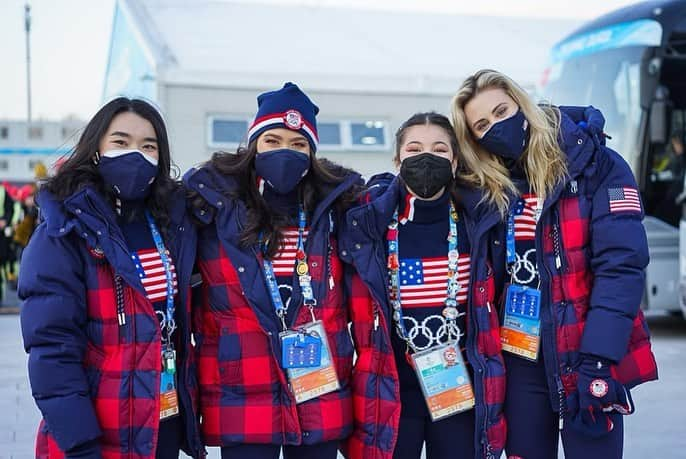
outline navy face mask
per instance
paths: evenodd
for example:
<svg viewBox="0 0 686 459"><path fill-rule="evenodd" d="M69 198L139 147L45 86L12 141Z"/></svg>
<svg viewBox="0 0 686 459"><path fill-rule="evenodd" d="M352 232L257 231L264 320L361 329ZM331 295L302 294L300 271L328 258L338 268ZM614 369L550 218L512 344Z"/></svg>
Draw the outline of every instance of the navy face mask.
<svg viewBox="0 0 686 459"><path fill-rule="evenodd" d="M310 165L310 159L307 154L293 150L287 149L279 149L262 153L258 153L255 158L255 167L257 175L263 178L267 184L271 186L277 194L287 194L293 191L307 173Z"/></svg>
<svg viewBox="0 0 686 459"><path fill-rule="evenodd" d="M105 183L114 190L118 197L123 200L137 200L144 199L149 195L151 186L154 181L158 171L158 160L136 150L111 150L101 155L98 165L98 169Z"/></svg>
<svg viewBox="0 0 686 459"><path fill-rule="evenodd" d="M521 157L528 141L529 133L529 127L528 122L520 109L516 114L509 118L493 124L483 137L477 140L480 145L489 152L505 159L517 160Z"/></svg>

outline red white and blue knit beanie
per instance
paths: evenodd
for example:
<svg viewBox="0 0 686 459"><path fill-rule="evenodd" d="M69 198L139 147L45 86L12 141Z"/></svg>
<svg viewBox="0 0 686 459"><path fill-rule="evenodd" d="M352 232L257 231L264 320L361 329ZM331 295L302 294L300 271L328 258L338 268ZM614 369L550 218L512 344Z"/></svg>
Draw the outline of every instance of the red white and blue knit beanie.
<svg viewBox="0 0 686 459"><path fill-rule="evenodd" d="M287 128L301 133L308 141L313 154L317 150L318 142L316 119L319 109L297 85L287 82L281 90L266 92L258 96L258 111L248 133L248 143L254 141L265 131L276 128Z"/></svg>

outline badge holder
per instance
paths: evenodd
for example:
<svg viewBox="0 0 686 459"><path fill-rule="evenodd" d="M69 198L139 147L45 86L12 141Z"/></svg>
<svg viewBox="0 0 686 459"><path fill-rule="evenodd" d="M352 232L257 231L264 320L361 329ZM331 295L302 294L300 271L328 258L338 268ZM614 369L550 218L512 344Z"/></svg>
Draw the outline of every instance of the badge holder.
<svg viewBox="0 0 686 459"><path fill-rule="evenodd" d="M162 369L160 379L160 420L168 419L179 414L179 405L176 380L176 364L175 366L176 355L175 351L171 349L166 349L162 351Z"/></svg>
<svg viewBox="0 0 686 459"><path fill-rule="evenodd" d="M457 343L436 346L411 355L413 365L422 389L423 394L433 422L469 410L475 406L475 399L467 369Z"/></svg>
<svg viewBox="0 0 686 459"><path fill-rule="evenodd" d="M291 387L297 403L302 403L320 396L341 389L339 383L322 321L318 320L301 327L298 331L285 331L280 334L282 345L282 364L287 373Z"/></svg>
<svg viewBox="0 0 686 459"><path fill-rule="evenodd" d="M532 361L537 361L540 344L540 313L541 293L539 289L514 284L510 284L507 289L504 312L503 323L501 329L501 342L503 350Z"/></svg>

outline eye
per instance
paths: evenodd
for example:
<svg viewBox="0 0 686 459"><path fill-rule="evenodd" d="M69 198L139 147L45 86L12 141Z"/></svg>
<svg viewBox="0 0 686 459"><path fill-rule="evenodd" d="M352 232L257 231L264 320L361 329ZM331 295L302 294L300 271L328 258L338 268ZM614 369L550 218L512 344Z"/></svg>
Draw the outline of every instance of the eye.
<svg viewBox="0 0 686 459"><path fill-rule="evenodd" d="M497 110L496 114L498 117L502 117L503 116L507 113L508 109L508 107L507 106L503 106Z"/></svg>
<svg viewBox="0 0 686 459"><path fill-rule="evenodd" d="M125 146L126 144L126 142L125 141L121 139L116 139L118 140L113 140L112 143L117 145L120 146Z"/></svg>
<svg viewBox="0 0 686 459"><path fill-rule="evenodd" d="M152 144L147 144L143 146L143 149L150 151L155 151L157 150L157 146Z"/></svg>
<svg viewBox="0 0 686 459"><path fill-rule="evenodd" d="M306 148L307 146L306 142L297 142L292 145L297 148L302 149Z"/></svg>
<svg viewBox="0 0 686 459"><path fill-rule="evenodd" d="M272 145L277 144L277 142L276 140L272 138L264 139L265 143Z"/></svg>
<svg viewBox="0 0 686 459"><path fill-rule="evenodd" d="M484 121L485 122L481 122L476 125L475 130L478 132L482 132L488 127L488 123Z"/></svg>

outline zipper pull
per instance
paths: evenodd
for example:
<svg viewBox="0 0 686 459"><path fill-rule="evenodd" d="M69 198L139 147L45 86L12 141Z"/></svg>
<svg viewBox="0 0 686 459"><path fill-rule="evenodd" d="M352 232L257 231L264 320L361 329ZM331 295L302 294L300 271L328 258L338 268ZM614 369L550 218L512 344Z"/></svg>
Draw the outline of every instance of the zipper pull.
<svg viewBox="0 0 686 459"><path fill-rule="evenodd" d="M560 255L557 255L556 253L555 260L555 265L558 270L561 268L562 264Z"/></svg>
<svg viewBox="0 0 686 459"><path fill-rule="evenodd" d="M329 277L329 289L332 290L334 289L335 285L334 279L332 274L330 274Z"/></svg>
<svg viewBox="0 0 686 459"><path fill-rule="evenodd" d="M378 311L375 311L374 314L374 318L373 323L374 331L377 331L379 326L379 315Z"/></svg>
<svg viewBox="0 0 686 459"><path fill-rule="evenodd" d="M490 314L492 311L491 305L490 301L487 301L487 309Z"/></svg>
<svg viewBox="0 0 686 459"><path fill-rule="evenodd" d="M559 405L558 409L559 417L559 423L558 427L561 432L564 427L564 409L565 395L565 391L559 376L556 376L557 382Z"/></svg>

